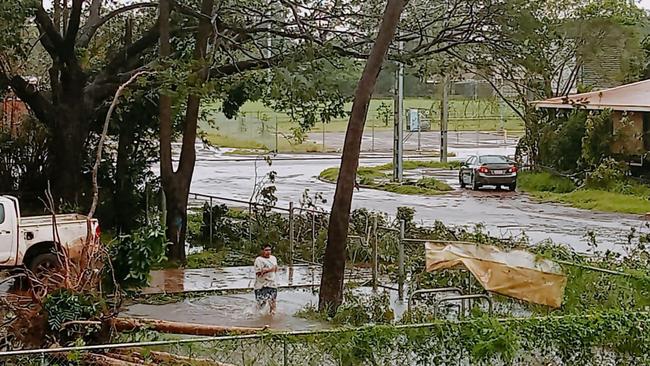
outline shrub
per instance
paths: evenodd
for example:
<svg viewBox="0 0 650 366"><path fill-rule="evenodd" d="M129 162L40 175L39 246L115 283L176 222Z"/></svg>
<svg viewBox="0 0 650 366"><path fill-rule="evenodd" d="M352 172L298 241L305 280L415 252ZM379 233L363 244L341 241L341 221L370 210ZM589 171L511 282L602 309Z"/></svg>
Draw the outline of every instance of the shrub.
<svg viewBox="0 0 650 366"><path fill-rule="evenodd" d="M441 191L450 191L454 189L449 186L449 185L439 180L432 177L424 177L420 179L416 182L416 186L423 188L427 188L436 190Z"/></svg>
<svg viewBox="0 0 650 366"><path fill-rule="evenodd" d="M22 123L15 136L8 133L0 132L0 192L11 192L20 190L22 192L41 192L47 185L47 130L42 124L29 118Z"/></svg>
<svg viewBox="0 0 650 366"><path fill-rule="evenodd" d="M153 266L162 262L166 259L165 255L167 243L164 232L158 227L152 227L150 226L141 228L128 235L124 235L120 236L110 249L111 256L115 279L122 287L142 287L148 285L149 274Z"/></svg>
<svg viewBox="0 0 650 366"><path fill-rule="evenodd" d="M629 193L631 186L627 179L628 169L626 165L618 162L611 158L606 158L598 165L594 171L589 174L584 185L588 188L620 193Z"/></svg>
<svg viewBox="0 0 650 366"><path fill-rule="evenodd" d="M554 192L552 193L567 193L576 189L575 184L568 178L552 174L548 172L522 172L518 178L518 184L521 189L525 191Z"/></svg>

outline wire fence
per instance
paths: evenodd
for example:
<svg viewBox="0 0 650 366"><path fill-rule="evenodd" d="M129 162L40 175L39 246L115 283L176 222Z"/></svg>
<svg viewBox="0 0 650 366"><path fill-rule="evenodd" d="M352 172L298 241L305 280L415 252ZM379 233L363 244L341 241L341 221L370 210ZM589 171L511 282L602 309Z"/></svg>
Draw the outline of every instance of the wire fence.
<svg viewBox="0 0 650 366"><path fill-rule="evenodd" d="M649 313L621 313L556 316L522 319L511 318L497 319L482 318L462 321L441 321L423 324L380 325L307 331L299 331L199 338L192 338L48 349L0 352L0 363L10 366L41 365L222 365L296 365L503 365L646 365L650 359L650 344L647 332ZM617 336L615 330L623 333Z"/></svg>
<svg viewBox="0 0 650 366"><path fill-rule="evenodd" d="M341 136L347 124L347 117L336 119L326 123L318 122L304 135L295 135L300 121L286 113L260 109L248 109L240 112L238 116L229 119L219 112L215 112L201 124L201 129L213 138L208 139L218 146L257 148L283 152L310 152L335 151L341 148ZM456 136L457 143L461 142L460 135L465 132L472 132L482 137L470 141L474 143L489 143L489 133L508 131L523 131L523 124L521 120L495 99L450 100L448 128L449 133ZM384 136L393 132L393 104L391 100L373 100L369 108L364 133L363 151L379 151L390 150L391 144L384 143ZM440 131L441 108L439 100L413 99L405 102L404 128L407 134L419 132L431 137ZM418 123L414 124L411 117L413 109L418 111ZM405 148L415 150L415 145L406 144ZM427 141L423 141L423 149L428 147ZM433 141L440 140L434 137Z"/></svg>

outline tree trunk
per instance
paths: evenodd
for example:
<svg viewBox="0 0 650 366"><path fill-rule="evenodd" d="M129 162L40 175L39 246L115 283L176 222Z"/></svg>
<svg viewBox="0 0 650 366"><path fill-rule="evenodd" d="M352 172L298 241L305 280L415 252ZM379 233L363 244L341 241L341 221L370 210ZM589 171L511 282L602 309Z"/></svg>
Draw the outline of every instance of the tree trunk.
<svg viewBox="0 0 650 366"><path fill-rule="evenodd" d="M176 334L182 334L200 336L216 336L238 334L255 334L264 331L266 328L258 328L210 325L191 323L178 322L153 319L119 318L115 318L111 320L110 325L120 332L146 329L153 330L158 332Z"/></svg>
<svg viewBox="0 0 650 366"><path fill-rule="evenodd" d="M187 225L187 207L189 192L189 184L185 185L185 180L178 178L176 173L173 180L164 186L167 212L166 217L166 235L171 244L167 248L167 257L182 263L186 262L185 244Z"/></svg>
<svg viewBox="0 0 650 366"><path fill-rule="evenodd" d="M131 172L132 165L130 161L136 149L134 142L135 124L130 121L127 113L127 117L120 120L119 127L118 148L116 160L116 168L115 187L113 199L115 207L114 214L114 223L118 232L125 233L130 233L133 228L135 223L134 216L137 211L137 201L133 192L136 185L134 178ZM132 42L133 23L132 19L128 18L125 24L124 46L129 46ZM93 6L99 6L100 2L93 2Z"/></svg>
<svg viewBox="0 0 650 366"><path fill-rule="evenodd" d="M53 132L49 140L49 147L51 159L51 173L54 197L59 200L76 206L84 204L81 194L86 188L83 182L83 164L90 122L84 106L82 93L83 81L75 81L63 95L59 95L59 103L54 121L54 127L51 131ZM67 93L72 95L65 95Z"/></svg>
<svg viewBox="0 0 650 366"><path fill-rule="evenodd" d="M325 253L319 300L319 310L327 311L331 314L335 313L342 302L344 276L346 257L346 244L351 204L364 126L372 93L385 56L392 41L406 0L388 0L378 34L356 89L344 145L341 162L328 230L328 240Z"/></svg>
<svg viewBox="0 0 650 366"><path fill-rule="evenodd" d="M114 220L117 231L123 233L129 233L133 228L134 220L133 216L137 209L133 192L135 184L131 170L130 158L134 152L134 133L133 129L134 125L128 121L122 120L119 127L119 136L116 163L115 189L113 198L115 207Z"/></svg>
<svg viewBox="0 0 650 366"><path fill-rule="evenodd" d="M168 259L185 262L185 241L187 226L187 202L196 158L195 145L198 115L200 103L200 96L190 94L188 97L183 132L181 152L177 171L173 172L171 148L172 129L171 96L160 94L160 138L161 160L161 178L163 189L166 195L167 211L166 223L167 227L167 237L171 244L167 250ZM193 58L197 61L198 69L194 70L196 76L191 78L197 87L206 81L209 73L205 59L208 40L212 32L212 25L210 21L215 0L201 0L201 13L208 17L200 18ZM170 0L160 0L159 5L160 55L163 59L169 57L171 53L170 40L170 22L169 18L170 8Z"/></svg>

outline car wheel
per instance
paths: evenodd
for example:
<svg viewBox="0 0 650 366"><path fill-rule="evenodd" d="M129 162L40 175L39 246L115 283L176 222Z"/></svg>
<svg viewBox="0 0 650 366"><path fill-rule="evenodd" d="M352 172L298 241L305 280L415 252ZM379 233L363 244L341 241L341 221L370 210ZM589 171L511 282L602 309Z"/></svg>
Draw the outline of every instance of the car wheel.
<svg viewBox="0 0 650 366"><path fill-rule="evenodd" d="M516 189L516 182L513 183L509 185L509 190L511 191L515 191Z"/></svg>
<svg viewBox="0 0 650 366"><path fill-rule="evenodd" d="M459 176L459 181L460 187L464 189L466 186L465 182L464 182L462 173L460 173Z"/></svg>
<svg viewBox="0 0 650 366"><path fill-rule="evenodd" d="M475 175L473 175L472 184L472 189L476 191L477 190L479 190L480 186L480 185L477 180Z"/></svg>
<svg viewBox="0 0 650 366"><path fill-rule="evenodd" d="M56 270L60 265L59 261L56 255L52 253L45 253L36 256L29 265L29 269L38 277L47 272L50 271Z"/></svg>

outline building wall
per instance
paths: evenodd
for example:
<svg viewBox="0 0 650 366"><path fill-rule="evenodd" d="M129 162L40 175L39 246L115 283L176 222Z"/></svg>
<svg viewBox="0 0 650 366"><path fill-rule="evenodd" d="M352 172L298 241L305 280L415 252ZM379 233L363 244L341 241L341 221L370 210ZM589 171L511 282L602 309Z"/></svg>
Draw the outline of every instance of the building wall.
<svg viewBox="0 0 650 366"><path fill-rule="evenodd" d="M10 132L11 134L15 134L20 126L22 119L27 115L28 111L24 103L16 97L12 96L8 96L0 101L0 131L5 132Z"/></svg>
<svg viewBox="0 0 650 366"><path fill-rule="evenodd" d="M582 84L593 87L596 90L614 87L622 84L621 76L622 58L624 48L623 44L604 46L603 51L584 60L579 79Z"/></svg>
<svg viewBox="0 0 650 366"><path fill-rule="evenodd" d="M644 147L644 132L643 113L637 112L627 112L627 113L616 111L613 114L613 125L614 141L612 145L612 152L617 154L630 155L635 155L642 154L646 151Z"/></svg>

